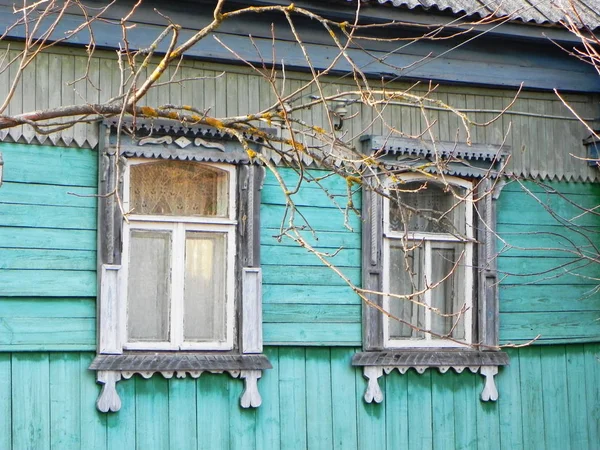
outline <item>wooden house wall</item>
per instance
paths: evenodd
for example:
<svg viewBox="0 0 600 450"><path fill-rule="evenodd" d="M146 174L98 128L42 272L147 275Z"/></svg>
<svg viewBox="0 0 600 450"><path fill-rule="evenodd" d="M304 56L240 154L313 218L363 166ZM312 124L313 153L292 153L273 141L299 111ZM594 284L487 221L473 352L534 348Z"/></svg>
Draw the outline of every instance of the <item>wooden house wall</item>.
<svg viewBox="0 0 600 450"><path fill-rule="evenodd" d="M96 198L97 154L94 150L1 143L0 148L5 161L4 180L0 192L0 350L95 350L96 244ZM540 334L539 343L592 341L600 339L600 296L596 287L600 266L573 253L590 254L598 240L597 216L591 212L584 215L577 205L594 209L600 202L600 187L584 183L552 183L555 193L543 193L541 187L531 182L522 185L515 182L505 187L500 197L498 208L500 291L500 335L503 342L524 342ZM286 214L281 188L271 174L265 182L261 212L261 260L264 283L264 339L267 344L288 345L361 345L361 301L334 271L324 266L319 259L287 238L277 239ZM300 211L295 225L310 227L302 236L318 250L335 256L327 258L356 285L360 285L360 218L352 212L345 217L344 210L348 200L345 181L334 177L323 180L321 188L307 182L293 197ZM582 226L570 230L550 215L545 207ZM286 184L292 187L298 176L290 169L280 169ZM353 203L360 208L359 194L354 193Z"/></svg>
<svg viewBox="0 0 600 450"><path fill-rule="evenodd" d="M93 353L63 352L0 353L0 447L4 450L138 449L149 450L242 449L246 450L357 449L363 450L402 449L426 450L430 449L541 450L550 449L595 450L600 442L600 344L576 344L510 349L511 365L501 369L497 379L500 397L497 402L483 403L479 399L483 378L467 371L461 374L426 371L422 376L411 370L403 376L394 371L380 382L386 398L382 404L364 404L362 397L366 383L359 370L349 367L354 348L267 347L266 352L274 366L259 382L264 404L258 409L243 410L238 406L242 383L227 376L204 374L198 379L165 379L159 375L146 380L136 376L117 385L124 405L119 413L99 414L94 404L99 388L94 381L94 373L86 369L93 358Z"/></svg>
<svg viewBox="0 0 600 450"><path fill-rule="evenodd" d="M504 116L485 127L473 126L471 139L474 143L505 144L511 147L511 156L507 170L518 175L552 180L589 181L598 179L598 171L589 167L580 159L586 156L582 140L590 134L553 93L523 91ZM114 53L98 51L90 60L83 51L62 47L42 54L28 66L8 109L9 115L72 103L102 102L121 94L121 75ZM244 67L187 60L182 63L178 72L170 68L163 81L200 77L200 79L167 85L152 89L142 103L154 106L169 104L181 105L189 103L218 117L247 114L271 106L274 99L271 87L262 77ZM345 137L367 134L387 134L390 127L418 137L429 127L438 140L465 142L466 137L456 116L444 111L428 110L426 121L418 108L392 104L380 110L381 119L368 108L356 103L349 106L349 116L357 115L344 123ZM430 96L459 109L482 111L500 111L511 104L517 89L486 89L470 87L438 86ZM95 148L98 142L98 129L96 125L79 124L74 127L49 136L37 136L43 142L47 139L59 145ZM573 94L563 96L582 118L600 118L597 95ZM0 139L31 142L36 135L30 127L17 127L7 131L0 131ZM346 77L330 77L322 81L324 92L331 94L353 88ZM307 123L327 127L327 117L321 106L298 113ZM293 92L309 79L307 74L288 72L282 85L285 94ZM15 71L0 72L0 98L4 99ZM492 113L468 112L475 123L486 123L496 116ZM293 101L294 106L309 101L308 95L320 93L314 88L312 92L303 92L304 98ZM424 94L427 89L427 82L411 89L409 93ZM392 86L397 89L408 89L413 85L398 83ZM15 57L18 51L10 50L9 57ZM378 88L377 81L372 81L372 87ZM11 48L18 48L19 43L13 43Z"/></svg>

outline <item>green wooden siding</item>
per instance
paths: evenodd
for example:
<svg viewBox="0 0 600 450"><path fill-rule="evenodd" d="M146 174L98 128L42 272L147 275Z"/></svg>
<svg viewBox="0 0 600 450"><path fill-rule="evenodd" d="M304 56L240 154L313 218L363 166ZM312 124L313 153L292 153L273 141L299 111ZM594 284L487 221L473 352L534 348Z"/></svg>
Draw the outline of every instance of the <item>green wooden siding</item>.
<svg viewBox="0 0 600 450"><path fill-rule="evenodd" d="M97 154L90 150L78 150L55 147L0 143L0 148L4 161L4 181L0 191L0 350L94 350L96 329L96 201Z"/></svg>
<svg viewBox="0 0 600 450"><path fill-rule="evenodd" d="M281 187L273 175L269 174L266 179L262 197L261 218L261 261L263 273L263 323L264 339L266 343L284 345L361 345L361 308L360 299L340 276L324 265L318 257L301 247L289 237L276 238L289 224L289 210L286 217L285 199ZM317 182L304 182L297 194L292 195L292 200L298 208L294 222L296 226L307 228L300 232L301 236L356 285L361 284L360 233L361 225L359 217L354 212L344 213L349 201L345 180L338 177L329 177ZM283 169L280 174L289 190L293 189L298 181L298 176L293 170ZM360 209L360 194L354 193L351 200ZM314 171L310 173L317 178L325 173Z"/></svg>
<svg viewBox="0 0 600 450"><path fill-rule="evenodd" d="M0 193L0 350L93 350L95 345L96 245L96 155L94 151L0 143L5 163L5 179ZM600 266L577 257L575 250L593 256L600 239L596 214L582 211L581 207L593 208L600 204L600 186L581 183L552 183L548 186L561 194L529 182L522 185L513 182L504 188L498 204L501 334L503 342L523 342L540 335L539 343L568 342L587 342L600 339L600 296L596 289ZM266 343L276 345L356 346L361 344L361 301L337 274L323 265L317 257L285 236L278 240L282 225L288 226L284 197L275 176L268 174L263 191L261 240L264 283L264 338ZM345 213L348 203L346 182L338 177L318 178L323 172L312 171L319 182L304 183L292 198L299 210L295 224L306 228L301 235L354 283L360 284L360 218L353 212ZM281 169L281 174L288 188L295 186L299 177L292 169ZM352 201L355 207L360 208L360 195L354 191ZM560 215L562 222L548 213L547 208Z"/></svg>
<svg viewBox="0 0 600 450"><path fill-rule="evenodd" d="M349 364L355 348L270 347L265 350L275 368L265 372L259 384L264 403L257 410L243 410L238 406L243 384L227 375L204 374L198 379L164 379L160 374L146 380L138 376L117 384L124 405L120 412L107 414L98 413L94 403L100 390L87 366L93 357L92 353L0 353L0 411L13 411L0 416L0 446L3 450L44 449L258 449L410 449L525 449L597 449L600 438L600 344L576 344L510 349L511 365L501 369L497 379L500 396L498 402L483 403L478 399L484 380L479 374L427 371L422 376L411 370L403 376L394 371L380 381L385 395L383 404L365 404L362 397L366 383L359 370Z"/></svg>
<svg viewBox="0 0 600 450"><path fill-rule="evenodd" d="M503 189L498 202L498 264L500 284L500 313L501 338L503 342L523 342L540 335L538 343L600 341L600 295L597 288L600 275L600 266L596 261L600 239L600 229L596 209L600 203L600 186L592 184L568 183L548 183L545 188L533 182L520 183L512 182Z"/></svg>

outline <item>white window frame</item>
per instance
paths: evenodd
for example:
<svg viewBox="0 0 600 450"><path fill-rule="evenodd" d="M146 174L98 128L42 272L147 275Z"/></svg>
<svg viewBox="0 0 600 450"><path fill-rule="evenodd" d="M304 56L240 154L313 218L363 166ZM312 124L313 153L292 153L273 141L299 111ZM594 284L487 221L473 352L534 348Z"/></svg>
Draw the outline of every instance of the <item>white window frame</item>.
<svg viewBox="0 0 600 450"><path fill-rule="evenodd" d="M120 303L121 329L121 340L124 350L228 350L234 349L235 333L235 299L236 215L236 170L234 165L211 163L193 162L227 172L229 184L227 217L178 216L127 214L123 227L123 241L122 268L119 275L119 297L125 300ZM172 238L171 268L172 272L171 286L170 325L170 340L166 342L150 341L138 342L129 342L127 334L128 315L127 300L130 234L132 230L143 230L170 231ZM226 234L226 266L227 270L226 283L226 325L226 337L225 341L185 342L183 337L184 305L184 255L186 231L213 232ZM130 212L130 170L132 166L160 161L153 159L129 159L125 165L123 187L123 209Z"/></svg>
<svg viewBox="0 0 600 450"><path fill-rule="evenodd" d="M467 193L463 202L465 218L466 234L464 239L445 233L410 232L407 237L404 232L391 230L389 217L390 211L389 199L384 197L383 206L383 269L382 273L383 293L390 292L390 244L395 241L401 241L407 239L411 241L423 241L425 245L425 276L427 280L431 280L431 250L432 242L463 242L465 246L464 261L466 267L464 281L464 303L466 307L466 311L463 316L465 332L465 339L463 344L448 339L435 339L428 333L424 332L424 339L389 339L389 321L394 319L386 316L383 321L383 343L385 348L393 349L408 348L464 348L473 343L473 315L474 301L473 297L474 279L474 244L473 207L473 190L474 186L472 182L461 178L445 176L443 181L452 186L464 188ZM420 181L439 184L439 182L418 174L403 174L395 177L404 182ZM425 309L425 330L431 330L431 319L432 313L429 309ZM390 295L383 295L383 307L385 311L390 311ZM432 290L428 289L423 296L423 301L430 306ZM387 190L395 183L388 179L387 184Z"/></svg>

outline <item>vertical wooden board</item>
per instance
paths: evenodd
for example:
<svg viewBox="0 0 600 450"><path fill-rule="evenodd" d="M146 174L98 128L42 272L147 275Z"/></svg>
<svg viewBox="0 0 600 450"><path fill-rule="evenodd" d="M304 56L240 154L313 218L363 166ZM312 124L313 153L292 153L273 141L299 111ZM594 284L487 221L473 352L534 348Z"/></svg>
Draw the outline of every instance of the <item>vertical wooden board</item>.
<svg viewBox="0 0 600 450"><path fill-rule="evenodd" d="M493 450L500 449L500 433L499 416L498 412L499 406L497 402L490 401L486 402L480 401L479 407L477 411L477 435L478 449L483 450ZM481 377L480 385L483 389L483 377Z"/></svg>
<svg viewBox="0 0 600 450"><path fill-rule="evenodd" d="M62 77L61 90L62 106L77 104L75 97L74 87L70 84L75 80L75 56L62 56ZM72 127L60 132L62 138L67 145L71 143L74 137L74 131Z"/></svg>
<svg viewBox="0 0 600 450"><path fill-rule="evenodd" d="M208 374L204 373L197 381L197 419L198 441L198 449L215 450L224 450L229 449L229 422L231 413L228 399L229 395L230 384L229 375L223 374Z"/></svg>
<svg viewBox="0 0 600 450"><path fill-rule="evenodd" d="M256 445L256 408L242 408L240 404L240 397L243 391L244 385L243 380L230 380L229 398L227 402L230 415L229 428L229 446L230 450L244 450L259 449Z"/></svg>
<svg viewBox="0 0 600 450"><path fill-rule="evenodd" d="M180 379L173 377L168 382L168 403L169 441L169 448L173 449L190 450L195 450L197 447L197 424L196 411L197 397L196 381L190 377L184 379Z"/></svg>
<svg viewBox="0 0 600 450"><path fill-rule="evenodd" d="M386 448L386 411L384 405L375 403L366 403L363 398L367 385L367 381L363 376L363 370L361 368L355 371L356 383L357 412L357 419L358 449L381 449ZM379 385L384 396L384 403L387 399L386 390L386 377L382 376L379 380Z"/></svg>
<svg viewBox="0 0 600 450"><path fill-rule="evenodd" d="M157 374L149 379L145 379L137 375L135 381L136 387L136 444L138 449L148 450L157 449L165 449L169 448L169 385L168 380Z"/></svg>
<svg viewBox="0 0 600 450"><path fill-rule="evenodd" d="M227 116L227 75L225 74L215 79L214 91L213 95L214 101L214 107L209 115L212 115L216 117L223 117Z"/></svg>
<svg viewBox="0 0 600 450"><path fill-rule="evenodd" d="M436 450L441 449L453 450L455 441L454 419L454 415L462 413L455 410L454 401L455 382L459 384L460 380L456 380L457 375L450 370L446 373L442 374L437 370L431 368L432 388L432 416L433 420L432 424L435 431L433 435L433 446Z"/></svg>
<svg viewBox="0 0 600 450"><path fill-rule="evenodd" d="M588 429L590 417L585 407L587 399L586 390L586 380L585 357L584 344L578 345L570 345L566 347L566 372L567 374L566 387L568 394L568 408L567 412L570 422L570 433L569 440L573 449L584 449L590 447L588 439Z"/></svg>
<svg viewBox="0 0 600 450"><path fill-rule="evenodd" d="M13 450L29 449L43 450L50 449L50 408L49 377L49 358L47 353L13 353L12 358L12 440Z"/></svg>
<svg viewBox="0 0 600 450"><path fill-rule="evenodd" d="M460 374L458 374L455 382L454 399L454 430L455 440L454 442L456 450L463 450L472 449L477 447L477 410L479 407L480 398L479 396L481 388L479 376L471 373L466 369Z"/></svg>
<svg viewBox="0 0 600 450"><path fill-rule="evenodd" d="M122 402L121 409L116 413L108 413L106 418L107 426L107 450L136 449L136 384L134 378L129 380L121 380L117 385L117 390Z"/></svg>
<svg viewBox="0 0 600 450"><path fill-rule="evenodd" d="M385 426L386 434L386 448L391 449L396 449L405 448L409 440L409 433L408 424L410 412L408 406L408 379L405 375L401 375L396 369L386 377L386 397L384 400L385 414L386 422Z"/></svg>
<svg viewBox="0 0 600 450"><path fill-rule="evenodd" d="M306 397L307 419L307 429L308 449L330 449L333 445L333 432L332 415L331 380L330 351L328 348L306 348Z"/></svg>
<svg viewBox="0 0 600 450"><path fill-rule="evenodd" d="M23 81L22 78L16 83L11 100L10 101L8 111L8 115L16 115L23 112ZM9 70L8 69L11 89L19 72L19 60L17 51L10 51L8 54L11 61L16 58L15 63L11 64ZM23 131L24 126L17 126L9 129L8 131L11 137L17 142ZM4 101L3 97L2 101Z"/></svg>
<svg viewBox="0 0 600 450"><path fill-rule="evenodd" d="M307 437L306 432L307 426L306 385L305 348L285 348L281 347L279 351L279 402L281 431L281 450L288 450L305 449L307 445Z"/></svg>
<svg viewBox="0 0 600 450"><path fill-rule="evenodd" d="M101 390L100 385L96 384L96 372L88 369L95 356L93 353L81 353L80 360L81 388L81 441L86 446L86 450L104 450L107 446L106 413L101 413L96 407L96 401Z"/></svg>
<svg viewBox="0 0 600 450"><path fill-rule="evenodd" d="M543 394L540 381L542 379L540 355L541 348L537 346L530 346L520 350L519 364L520 370L523 425L523 438L524 448L528 449L545 449L546 447L543 418Z"/></svg>
<svg viewBox="0 0 600 450"><path fill-rule="evenodd" d="M11 353L0 353L0 380L3 380L0 383L0 409L3 413L0 416L0 448L5 449L10 449L12 440L12 414L10 413L12 410L12 397L11 393L12 387L11 360ZM2 80L0 77L0 83Z"/></svg>
<svg viewBox="0 0 600 450"><path fill-rule="evenodd" d="M278 450L280 447L280 429L279 380L279 348L275 347L265 347L264 352L272 364L273 368L268 370L264 370L258 385L262 400L262 406L256 409L256 448L264 450Z"/></svg>
<svg viewBox="0 0 600 450"><path fill-rule="evenodd" d="M520 375L519 354L519 350L509 350L510 366L499 368L499 373L496 377L497 386L499 393L499 416L501 433L500 438L501 448L505 450L516 450L524 448L523 443L522 402L520 389L521 379Z"/></svg>
<svg viewBox="0 0 600 450"><path fill-rule="evenodd" d="M542 386L544 407L543 412L543 417L545 428L545 438L547 443L551 443L558 448L566 450L570 448L570 438L569 434L570 426L570 417L565 413L568 409L567 376L565 354L565 347L561 345L546 346L541 349Z"/></svg>
<svg viewBox="0 0 600 450"><path fill-rule="evenodd" d="M49 357L50 391L50 413L51 449L60 450L79 449L81 438L80 433L81 429L80 416L81 393L80 388L81 378L80 357L79 353L50 353Z"/></svg>
<svg viewBox="0 0 600 450"><path fill-rule="evenodd" d="M588 419L588 435L590 445L595 445L600 442L600 344L594 343L592 344L584 344L585 360L586 384L587 407Z"/></svg>
<svg viewBox="0 0 600 450"><path fill-rule="evenodd" d="M433 448L433 428L432 430L433 419L432 415L431 370L427 370L422 375L411 369L406 373L408 388L408 398L409 418L408 422L409 434L408 449L423 450Z"/></svg>
<svg viewBox="0 0 600 450"><path fill-rule="evenodd" d="M356 425L357 425L357 402L361 400L356 394L356 377L355 372L360 372L360 369L352 367L351 360L355 350L351 348L331 348L331 378L332 400L333 444L334 449L346 450L357 449L358 441Z"/></svg>

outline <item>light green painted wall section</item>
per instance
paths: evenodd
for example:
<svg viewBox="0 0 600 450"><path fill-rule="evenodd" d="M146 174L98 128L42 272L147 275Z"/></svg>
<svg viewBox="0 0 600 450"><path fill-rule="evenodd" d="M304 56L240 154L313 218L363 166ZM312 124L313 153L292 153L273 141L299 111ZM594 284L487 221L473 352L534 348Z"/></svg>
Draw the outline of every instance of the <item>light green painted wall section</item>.
<svg viewBox="0 0 600 450"><path fill-rule="evenodd" d="M279 243L277 238L289 225L289 211L286 212L283 190L273 175L268 175L263 189L261 213L261 261L263 273L263 329L265 342L272 344L325 345L361 345L361 306L360 299L340 276L324 265L320 259L287 236L282 237ZM307 229L300 233L302 238L355 284L361 285L361 221L355 212L344 213L350 199L345 181L338 176L319 180L320 188L316 182L302 184L302 189L290 197L297 207L294 222L297 227ZM299 177L293 170L281 170L283 181L289 190L293 190ZM354 193L351 199L356 208L360 208L360 193ZM324 175L315 171L314 175Z"/></svg>
<svg viewBox="0 0 600 450"><path fill-rule="evenodd" d="M94 151L3 143L0 147L4 160L4 182L0 190L0 351L31 350L95 350L96 238L96 155ZM575 255L574 250L595 257L600 238L597 213L582 211L580 207L593 208L600 204L600 186L578 183L551 183L548 190L531 182L521 185L515 182L504 188L498 204L499 258L500 279L501 337L504 342L522 342L540 335L539 343L600 341L600 295L597 290L600 265ZM359 346L361 342L361 305L359 299L336 273L324 266L318 258L286 237L276 238L288 225L284 197L274 176L268 175L263 189L261 251L264 280L264 341L273 345L340 345ZM304 184L292 198L298 208L295 224L307 227L302 236L353 282L360 285L360 219L352 212L345 216L348 199L346 183L336 176ZM292 188L299 177L290 169L282 169L281 173L288 188ZM352 203L360 209L360 194L353 193ZM548 212L548 208L561 216L562 220Z"/></svg>
<svg viewBox="0 0 600 450"><path fill-rule="evenodd" d="M96 243L96 215L97 157L94 151L82 149L78 150L55 147L0 143L0 148L4 161L4 181L0 190L0 350L95 350Z"/></svg>
<svg viewBox="0 0 600 450"><path fill-rule="evenodd" d="M550 183L542 185L531 182L522 183L512 182L504 188L498 201L498 231L500 235L498 264L500 284L501 338L503 342L520 342L529 340L539 335L539 343L590 341L600 341L600 295L598 291L598 281L600 277L600 265L598 261L600 238L600 219L596 210L600 204L600 185L573 183Z"/></svg>
<svg viewBox="0 0 600 450"><path fill-rule="evenodd" d="M325 348L273 347L266 350L274 368L266 372L259 383L264 403L256 410L241 410L238 401L243 383L226 375L203 374L199 379L164 379L159 374L148 380L137 377L117 384L124 405L119 413L103 414L96 411L94 403L100 389L87 367L94 355L89 353L0 353L0 448L4 450L139 449L211 449L369 450L396 449L574 450L597 449L600 441L600 344L576 344L524 348L511 351L511 366L502 369L498 379L500 397L497 403L483 403L479 399L483 378L467 371L461 374L432 372L389 375L381 382L386 397L382 404L364 404L362 397L366 383L360 372L349 365L354 348Z"/></svg>

